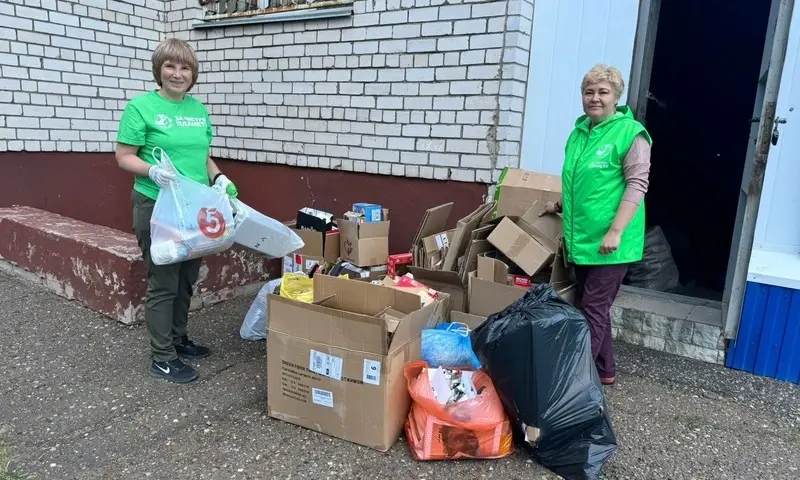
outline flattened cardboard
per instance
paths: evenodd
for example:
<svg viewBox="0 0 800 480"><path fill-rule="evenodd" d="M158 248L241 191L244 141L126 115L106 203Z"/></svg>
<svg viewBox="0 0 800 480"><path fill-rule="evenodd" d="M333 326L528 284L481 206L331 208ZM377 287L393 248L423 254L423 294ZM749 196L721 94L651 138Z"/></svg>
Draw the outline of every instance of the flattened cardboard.
<svg viewBox="0 0 800 480"><path fill-rule="evenodd" d="M455 229L431 235L422 239L421 243L423 248L423 261L420 266L430 269L437 270L441 269L444 258L452 240Z"/></svg>
<svg viewBox="0 0 800 480"><path fill-rule="evenodd" d="M479 255L477 261L477 277L480 279L496 283L507 284L508 280L508 266L500 260L484 255Z"/></svg>
<svg viewBox="0 0 800 480"><path fill-rule="evenodd" d="M411 248L413 259L412 266L425 266L425 261L422 243L422 239L446 230L447 226L454 202L450 202L426 210L416 233Z"/></svg>
<svg viewBox="0 0 800 480"><path fill-rule="evenodd" d="M390 222L378 222L360 223L341 219L337 221L340 232L340 257L360 267L366 267L386 264L388 256L388 239L390 227Z"/></svg>
<svg viewBox="0 0 800 480"><path fill-rule="evenodd" d="M415 295L360 281L321 276L315 276L315 285L333 293L333 297L319 305L300 302L274 295L268 296L270 315L268 342L268 414L272 417L382 451L387 451L400 436L411 404L402 370L405 363L420 359L420 332L425 328L431 328L444 319L436 314L439 301L412 312L406 312L405 302ZM348 306L352 304L361 312L350 312L334 308L330 305ZM337 298L344 293L353 294L357 300ZM372 314L381 301L388 303ZM315 291L315 298L326 296Z"/></svg>
<svg viewBox="0 0 800 480"><path fill-rule="evenodd" d="M476 271L477 267L477 260L479 255L493 250L493 247L488 240L474 240L468 247L464 257L464 261L460 269L460 275L463 282L466 286L467 282L468 272Z"/></svg>
<svg viewBox="0 0 800 480"><path fill-rule="evenodd" d="M461 281L461 277L457 272L449 271L443 271L426 269L418 267L409 267L409 271L414 277L414 279L437 291L448 294L450 298L450 309L454 311L467 311L467 297L465 283Z"/></svg>
<svg viewBox="0 0 800 480"><path fill-rule="evenodd" d="M469 313L478 316L487 317L494 313L501 311L514 302L525 295L526 290L521 288L493 282L481 279L473 276L469 281L468 292Z"/></svg>
<svg viewBox="0 0 800 480"><path fill-rule="evenodd" d="M522 216L535 200L544 204L549 201L560 201L562 190L561 177L527 171L519 169L505 168L495 190L495 200L497 204L494 217L509 216Z"/></svg>
<svg viewBox="0 0 800 480"><path fill-rule="evenodd" d="M445 258L442 269L445 270L455 270L459 258L464 255L469 244L470 235L479 225L484 216L494 207L494 203L489 203L480 206L470 214L458 221L451 245Z"/></svg>

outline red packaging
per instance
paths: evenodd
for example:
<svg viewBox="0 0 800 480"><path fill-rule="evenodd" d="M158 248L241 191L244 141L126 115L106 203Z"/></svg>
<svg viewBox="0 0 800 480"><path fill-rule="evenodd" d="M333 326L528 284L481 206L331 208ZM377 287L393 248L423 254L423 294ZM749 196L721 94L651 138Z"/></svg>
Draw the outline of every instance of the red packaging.
<svg viewBox="0 0 800 480"><path fill-rule="evenodd" d="M526 276L520 275L508 275L509 281L511 285L527 289L531 287L532 283L531 278Z"/></svg>
<svg viewBox="0 0 800 480"><path fill-rule="evenodd" d="M412 253L406 253L389 255L387 259L387 274L390 278L394 278L400 273L402 273L397 270L401 270L404 265L408 265L412 263Z"/></svg>

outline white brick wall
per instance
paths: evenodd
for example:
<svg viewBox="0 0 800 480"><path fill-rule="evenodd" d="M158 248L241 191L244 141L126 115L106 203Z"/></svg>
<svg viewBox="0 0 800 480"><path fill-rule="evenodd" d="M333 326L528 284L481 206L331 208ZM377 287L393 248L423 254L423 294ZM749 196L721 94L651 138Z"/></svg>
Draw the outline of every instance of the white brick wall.
<svg viewBox="0 0 800 480"><path fill-rule="evenodd" d="M146 89L154 87L150 65L151 52L165 31L162 0L3 0L0 4L0 151L44 151L113 152L118 120L127 100Z"/></svg>
<svg viewBox="0 0 800 480"><path fill-rule="evenodd" d="M149 57L159 38L173 36L192 40L201 62L201 75L194 93L208 105L216 130L213 155L224 158L373 173L489 183L495 181L503 166L518 166L533 5L533 0L356 0L354 17L193 30L190 26L203 16L197 0L6 0L0 6L0 150L112 151L117 122L127 99L152 86Z"/></svg>
<svg viewBox="0 0 800 480"><path fill-rule="evenodd" d="M195 1L173 0L167 2L167 35L193 40L203 67L196 95L207 104L216 127L213 155L225 158L372 173L493 183L504 166L518 166L533 5L533 0L356 0L353 18L277 23L195 30L190 27L203 16Z"/></svg>

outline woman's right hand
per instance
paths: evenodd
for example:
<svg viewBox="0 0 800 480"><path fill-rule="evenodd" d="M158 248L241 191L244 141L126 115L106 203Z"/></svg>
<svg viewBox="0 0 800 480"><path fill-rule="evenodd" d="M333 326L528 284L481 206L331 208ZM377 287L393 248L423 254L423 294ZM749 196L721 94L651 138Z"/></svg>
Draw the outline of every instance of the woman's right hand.
<svg viewBox="0 0 800 480"><path fill-rule="evenodd" d="M156 165L152 165L148 171L148 175L155 184L162 188L166 187L170 182L176 178L174 173L160 166Z"/></svg>

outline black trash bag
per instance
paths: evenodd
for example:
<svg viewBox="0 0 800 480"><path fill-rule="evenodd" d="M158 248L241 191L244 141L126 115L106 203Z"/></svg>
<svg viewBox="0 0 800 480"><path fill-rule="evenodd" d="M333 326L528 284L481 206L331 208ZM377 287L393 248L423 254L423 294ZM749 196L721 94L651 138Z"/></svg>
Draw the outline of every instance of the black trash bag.
<svg viewBox="0 0 800 480"><path fill-rule="evenodd" d="M654 226L646 230L645 245L642 260L630 265L625 277L625 284L634 287L664 292L676 292L680 287L680 277L677 265L673 257L670 245L660 226Z"/></svg>
<svg viewBox="0 0 800 480"><path fill-rule="evenodd" d="M516 424L515 437L537 462L569 480L599 479L601 468L617 449L617 442L591 351L591 339L587 321L580 311L559 296L551 285L534 285L523 297L502 311L492 315L472 333L473 348L492 380L507 412ZM531 443L523 440L526 427L539 428L539 437Z"/></svg>

